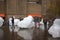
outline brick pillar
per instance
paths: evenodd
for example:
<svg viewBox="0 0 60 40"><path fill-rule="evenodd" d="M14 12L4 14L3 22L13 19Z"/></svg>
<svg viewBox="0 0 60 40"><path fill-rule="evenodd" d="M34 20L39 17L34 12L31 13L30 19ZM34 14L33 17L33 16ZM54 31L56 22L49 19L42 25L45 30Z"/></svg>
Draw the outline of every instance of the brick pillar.
<svg viewBox="0 0 60 40"><path fill-rule="evenodd" d="M0 13L5 13L5 9L4 0L0 0Z"/></svg>
<svg viewBox="0 0 60 40"><path fill-rule="evenodd" d="M7 14L16 14L17 10L16 12L17 8L17 0L7 0Z"/></svg>
<svg viewBox="0 0 60 40"><path fill-rule="evenodd" d="M42 0L42 11L43 15L46 15L46 12L50 4L50 0Z"/></svg>

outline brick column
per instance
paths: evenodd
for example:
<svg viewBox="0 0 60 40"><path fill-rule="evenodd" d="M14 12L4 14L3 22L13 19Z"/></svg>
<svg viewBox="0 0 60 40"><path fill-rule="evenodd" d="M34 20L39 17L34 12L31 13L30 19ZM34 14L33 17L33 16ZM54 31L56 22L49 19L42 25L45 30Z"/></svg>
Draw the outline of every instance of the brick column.
<svg viewBox="0 0 60 40"><path fill-rule="evenodd" d="M17 10L16 12L17 8L17 0L7 0L7 14L16 14Z"/></svg>
<svg viewBox="0 0 60 40"><path fill-rule="evenodd" d="M42 11L43 15L46 15L46 12L50 4L50 0L42 0Z"/></svg>

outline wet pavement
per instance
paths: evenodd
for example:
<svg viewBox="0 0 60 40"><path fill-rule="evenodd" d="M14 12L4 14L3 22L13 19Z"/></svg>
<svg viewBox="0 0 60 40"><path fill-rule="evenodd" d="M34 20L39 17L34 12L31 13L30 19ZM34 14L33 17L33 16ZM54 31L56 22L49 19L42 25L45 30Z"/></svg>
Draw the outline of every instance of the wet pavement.
<svg viewBox="0 0 60 40"><path fill-rule="evenodd" d="M0 39L3 40L60 40L60 38L54 38L50 35L48 34L47 30L44 30L44 31L40 29L35 28L37 29L33 28L35 29L31 28L33 29L21 29L17 32L12 32L14 31L10 32L7 26L3 26L5 27L0 28L1 29L0 32Z"/></svg>

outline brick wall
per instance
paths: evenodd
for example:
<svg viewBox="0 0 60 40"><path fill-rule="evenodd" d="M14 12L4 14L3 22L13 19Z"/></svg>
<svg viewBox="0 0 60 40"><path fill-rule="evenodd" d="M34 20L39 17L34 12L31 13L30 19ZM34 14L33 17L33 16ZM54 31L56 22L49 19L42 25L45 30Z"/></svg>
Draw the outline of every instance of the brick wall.
<svg viewBox="0 0 60 40"><path fill-rule="evenodd" d="M2 1L0 0L0 13L5 13L4 10L5 12L4 7L4 1Z"/></svg>

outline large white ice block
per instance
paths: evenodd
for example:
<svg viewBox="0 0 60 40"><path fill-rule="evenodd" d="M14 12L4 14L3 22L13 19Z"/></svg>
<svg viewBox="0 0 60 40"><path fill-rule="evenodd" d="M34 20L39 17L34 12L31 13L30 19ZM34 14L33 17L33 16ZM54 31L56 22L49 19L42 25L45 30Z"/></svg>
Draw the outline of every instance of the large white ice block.
<svg viewBox="0 0 60 40"><path fill-rule="evenodd" d="M24 28L29 28L29 27L31 24L33 20L33 17L31 16L27 16L29 17L26 17L16 25L19 27Z"/></svg>
<svg viewBox="0 0 60 40"><path fill-rule="evenodd" d="M17 23L21 21L18 19L14 19L14 25L15 25L19 24Z"/></svg>
<svg viewBox="0 0 60 40"><path fill-rule="evenodd" d="M0 27L2 27L4 20L1 16L0 19Z"/></svg>
<svg viewBox="0 0 60 40"><path fill-rule="evenodd" d="M53 24L48 31L50 35L51 33L52 37L56 38L59 37L60 37L60 19L55 19Z"/></svg>

